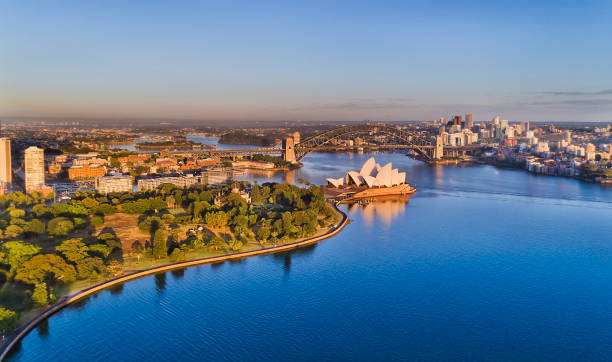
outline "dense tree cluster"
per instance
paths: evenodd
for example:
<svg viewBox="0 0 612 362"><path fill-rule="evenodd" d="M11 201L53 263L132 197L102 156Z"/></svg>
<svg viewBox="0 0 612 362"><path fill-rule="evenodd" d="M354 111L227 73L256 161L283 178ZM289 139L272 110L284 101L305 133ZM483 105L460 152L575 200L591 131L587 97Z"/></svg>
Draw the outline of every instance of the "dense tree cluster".
<svg viewBox="0 0 612 362"><path fill-rule="evenodd" d="M259 154L255 154L250 157L251 161L262 162L270 162L275 164L275 167L286 167L291 165L291 163L284 160L282 157L269 155Z"/></svg>
<svg viewBox="0 0 612 362"><path fill-rule="evenodd" d="M270 135L260 136L243 132L238 131L236 132L230 132L225 134L221 136L218 142L221 144L235 144L249 145L268 146L272 146L276 144L276 135Z"/></svg>
<svg viewBox="0 0 612 362"><path fill-rule="evenodd" d="M69 203L53 203L51 198L44 198L39 194L28 195L18 192L0 196L0 278L3 298L17 288L24 290L22 298L11 303L11 307L40 307L52 302L58 297L54 292L62 285L79 280L97 280L122 273L124 250L112 229L104 229L105 218L117 213L139 215L138 229L150 237L142 245L130 247L131 251L155 259L176 262L185 260L189 252L201 249L224 253L240 251L246 244L261 245L269 243L275 244L313 235L320 228L335 222L335 214L325 201L322 188L312 185L305 187L284 184L268 183L251 185L245 181L214 188L198 185L186 190L167 183L155 190L133 193L114 193L102 195L92 191L77 192ZM14 311L0 307L0 330L11 330L19 317ZM244 198L244 192L250 192L250 204ZM182 235L178 230L186 230L186 235Z"/></svg>

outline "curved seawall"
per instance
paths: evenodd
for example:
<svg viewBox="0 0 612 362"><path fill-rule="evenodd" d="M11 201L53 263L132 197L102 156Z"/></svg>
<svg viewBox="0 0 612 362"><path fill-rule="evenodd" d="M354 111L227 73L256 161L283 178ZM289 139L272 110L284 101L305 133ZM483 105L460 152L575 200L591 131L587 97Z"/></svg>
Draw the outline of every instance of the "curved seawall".
<svg viewBox="0 0 612 362"><path fill-rule="evenodd" d="M174 263L152 268L115 278L74 293L61 297L57 303L50 306L13 332L9 336L7 340L0 348L0 361L5 360L13 347L35 327L41 322L67 306L90 295L115 285L161 272L177 269L200 265L273 253L291 250L320 242L339 233L348 223L348 217L345 213L338 209L336 204L334 204L334 209L342 215L342 220L333 228L321 235L288 244L257 250L237 253L235 254L204 258L189 261Z"/></svg>

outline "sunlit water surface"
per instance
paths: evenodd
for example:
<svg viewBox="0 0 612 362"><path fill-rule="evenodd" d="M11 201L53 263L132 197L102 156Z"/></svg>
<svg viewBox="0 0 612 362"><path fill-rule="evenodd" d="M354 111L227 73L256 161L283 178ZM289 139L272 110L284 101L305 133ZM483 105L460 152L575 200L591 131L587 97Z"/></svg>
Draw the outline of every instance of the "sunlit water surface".
<svg viewBox="0 0 612 362"><path fill-rule="evenodd" d="M279 360L505 359L578 360L610 359L612 347L612 189L568 179L529 175L523 171L498 169L490 166L460 167L431 167L397 154L377 154L378 163L393 162L419 190L406 204L391 201L345 208L352 222L338 235L316 245L291 252L192 268L146 277L100 293L58 313L26 337L12 358L18 360ZM327 177L341 177L347 169L357 169L371 155L343 154L311 154L304 161L305 167L296 171L266 175L245 175L245 180L298 182L299 177L320 184Z"/></svg>

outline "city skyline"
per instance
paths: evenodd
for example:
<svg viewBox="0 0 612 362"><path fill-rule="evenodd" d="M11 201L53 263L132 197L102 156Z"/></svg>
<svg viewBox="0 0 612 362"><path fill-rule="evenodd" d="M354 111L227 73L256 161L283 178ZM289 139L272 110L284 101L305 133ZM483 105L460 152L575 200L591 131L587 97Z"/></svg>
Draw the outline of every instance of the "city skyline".
<svg viewBox="0 0 612 362"><path fill-rule="evenodd" d="M431 120L443 115L474 113L474 121L489 120L494 114L508 120L610 122L612 111L612 75L608 68L612 52L606 45L612 33L610 4L600 0L577 4L566 2L496 2L472 1L460 4L448 2L409 3L390 1L375 4L365 2L253 3L130 3L113 2L97 3L5 3L1 5L0 62L0 118L112 118L149 119L355 121L366 119L385 120Z"/></svg>

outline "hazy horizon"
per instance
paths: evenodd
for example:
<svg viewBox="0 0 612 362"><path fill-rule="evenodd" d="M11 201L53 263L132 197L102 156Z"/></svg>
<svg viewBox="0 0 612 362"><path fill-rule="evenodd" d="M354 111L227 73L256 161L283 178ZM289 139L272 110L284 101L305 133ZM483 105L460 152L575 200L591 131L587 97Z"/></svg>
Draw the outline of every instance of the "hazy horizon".
<svg viewBox="0 0 612 362"><path fill-rule="evenodd" d="M4 119L50 118L91 120L118 119L255 122L309 121L322 122L429 120L473 112L476 121L487 121L496 115L511 121L554 122L610 122L612 118L612 49L608 46L612 33L612 4L605 1L572 2L554 1L470 1L459 3L448 1L424 2L385 1L373 3L364 1L336 2L181 2L62 2L2 2L0 8L0 117Z"/></svg>

